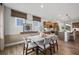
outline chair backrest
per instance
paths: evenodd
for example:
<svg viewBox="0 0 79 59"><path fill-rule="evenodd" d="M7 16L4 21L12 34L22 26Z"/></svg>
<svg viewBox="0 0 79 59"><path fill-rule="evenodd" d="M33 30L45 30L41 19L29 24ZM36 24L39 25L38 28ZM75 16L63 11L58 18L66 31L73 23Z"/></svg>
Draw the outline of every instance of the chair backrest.
<svg viewBox="0 0 79 59"><path fill-rule="evenodd" d="M27 44L31 42L31 39L23 37L24 43Z"/></svg>
<svg viewBox="0 0 79 59"><path fill-rule="evenodd" d="M23 36L24 44L26 42L26 38L24 37Z"/></svg>
<svg viewBox="0 0 79 59"><path fill-rule="evenodd" d="M50 40L47 38L44 39L44 44L49 44Z"/></svg>
<svg viewBox="0 0 79 59"><path fill-rule="evenodd" d="M37 43L40 44L44 44L44 40L41 40Z"/></svg>
<svg viewBox="0 0 79 59"><path fill-rule="evenodd" d="M56 35L52 35L51 38L53 40L58 40L58 36Z"/></svg>
<svg viewBox="0 0 79 59"><path fill-rule="evenodd" d="M34 44L34 42L32 42L30 38L25 38L23 37L25 45L26 48L27 46L27 48L32 44Z"/></svg>

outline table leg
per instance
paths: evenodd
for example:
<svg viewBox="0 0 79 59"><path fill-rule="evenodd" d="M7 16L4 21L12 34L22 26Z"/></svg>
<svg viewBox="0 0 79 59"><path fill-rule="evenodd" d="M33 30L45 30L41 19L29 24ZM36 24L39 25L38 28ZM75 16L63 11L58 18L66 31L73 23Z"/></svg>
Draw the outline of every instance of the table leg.
<svg viewBox="0 0 79 59"><path fill-rule="evenodd" d="M36 50L36 55L38 55L38 49L39 47L37 45Z"/></svg>

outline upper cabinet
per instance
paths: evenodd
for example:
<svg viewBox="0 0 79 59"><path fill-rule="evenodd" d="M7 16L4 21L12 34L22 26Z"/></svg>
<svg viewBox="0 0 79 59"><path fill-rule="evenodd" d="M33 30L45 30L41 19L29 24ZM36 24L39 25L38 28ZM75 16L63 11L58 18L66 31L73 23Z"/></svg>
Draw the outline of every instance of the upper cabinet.
<svg viewBox="0 0 79 59"><path fill-rule="evenodd" d="M79 28L79 22L74 22L76 23L72 23L72 27L75 28Z"/></svg>
<svg viewBox="0 0 79 59"><path fill-rule="evenodd" d="M53 28L53 30L59 30L59 28L58 23L49 21L45 21L43 22L44 28Z"/></svg>

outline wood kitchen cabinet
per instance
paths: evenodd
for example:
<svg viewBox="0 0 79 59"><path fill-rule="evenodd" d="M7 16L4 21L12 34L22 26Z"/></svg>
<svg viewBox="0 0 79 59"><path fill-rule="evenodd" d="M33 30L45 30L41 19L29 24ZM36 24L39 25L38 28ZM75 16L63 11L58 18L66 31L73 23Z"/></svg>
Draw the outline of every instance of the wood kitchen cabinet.
<svg viewBox="0 0 79 59"><path fill-rule="evenodd" d="M72 27L75 28L79 28L79 22L74 22L76 23L72 23Z"/></svg>
<svg viewBox="0 0 79 59"><path fill-rule="evenodd" d="M59 28L58 23L49 21L44 21L43 24L44 28L53 28L53 30L57 30L58 32Z"/></svg>

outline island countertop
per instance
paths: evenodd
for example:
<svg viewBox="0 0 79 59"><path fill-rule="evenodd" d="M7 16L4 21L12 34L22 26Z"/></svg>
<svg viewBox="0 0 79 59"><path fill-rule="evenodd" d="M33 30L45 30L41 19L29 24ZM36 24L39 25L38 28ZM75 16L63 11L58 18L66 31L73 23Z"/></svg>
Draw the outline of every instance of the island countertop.
<svg viewBox="0 0 79 59"><path fill-rule="evenodd" d="M38 33L38 31L28 31L26 32L20 32L20 34L25 34L34 33Z"/></svg>

